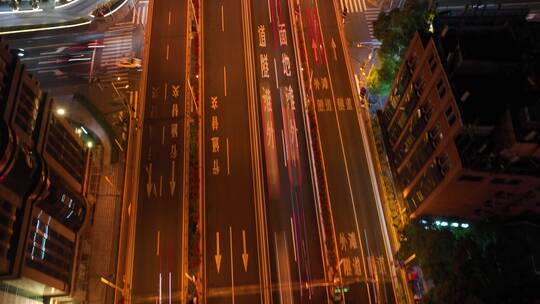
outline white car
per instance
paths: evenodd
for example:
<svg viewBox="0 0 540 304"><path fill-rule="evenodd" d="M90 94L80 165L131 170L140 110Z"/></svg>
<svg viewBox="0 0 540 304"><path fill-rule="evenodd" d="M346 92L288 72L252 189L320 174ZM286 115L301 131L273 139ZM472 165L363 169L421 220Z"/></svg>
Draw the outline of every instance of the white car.
<svg viewBox="0 0 540 304"><path fill-rule="evenodd" d="M142 65L142 60L138 58L122 58L117 64L117 66L127 68L140 68Z"/></svg>

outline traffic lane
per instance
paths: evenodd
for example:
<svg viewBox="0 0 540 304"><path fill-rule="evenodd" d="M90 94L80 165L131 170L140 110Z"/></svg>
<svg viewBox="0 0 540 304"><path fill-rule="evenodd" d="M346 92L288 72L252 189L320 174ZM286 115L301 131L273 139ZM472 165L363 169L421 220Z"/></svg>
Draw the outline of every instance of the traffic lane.
<svg viewBox="0 0 540 304"><path fill-rule="evenodd" d="M356 299L369 299L366 292L368 288L364 282L367 270L366 260L361 241L361 233L359 226L356 207L353 202L355 198L351 192L352 185L349 185L348 174L348 164L344 158L344 153L336 113L336 103L333 98L326 64L316 64L314 52L308 52L308 59L313 69L313 79L312 83L319 134L322 146L323 159L327 178L329 196L331 204L337 249L341 263L340 270L341 277L350 288L347 298ZM310 27L304 27L304 31L310 31ZM337 278L340 273L336 273Z"/></svg>
<svg viewBox="0 0 540 304"><path fill-rule="evenodd" d="M152 33L151 40L158 39L162 37L185 37L186 33L187 15L187 1L169 1L156 1L154 5L154 15L152 19Z"/></svg>
<svg viewBox="0 0 540 304"><path fill-rule="evenodd" d="M297 228L302 231L300 240L299 252L304 252L299 262L305 264L306 278L311 281L324 281L324 266L321 239L318 228L318 217L316 211L316 203L311 176L311 167L309 163L307 134L305 116L305 110L302 98L303 94L299 85L298 67L297 63L299 59L295 56L292 31L294 30L294 24L291 18L291 14L289 4L287 0L279 0L282 8L280 15L282 21L287 27L287 39L288 43L286 47L287 53L290 58L291 68L291 76L289 79L295 94L294 126L292 128L296 128L297 153L298 159L295 168L298 174L294 183L294 189L300 198L296 209L299 216ZM324 288L320 288L315 291L311 291L308 295L313 302L322 302L326 296L326 292ZM286 77L282 74L281 79Z"/></svg>
<svg viewBox="0 0 540 304"><path fill-rule="evenodd" d="M251 147L247 106L244 54L238 50L243 43L242 37L238 34L242 28L239 1L225 5L208 1L203 4L204 14L204 83L205 121L205 209L206 251L205 263L207 303L232 303L233 291L235 302L248 303L260 302L257 244L254 202L252 187ZM219 138L219 151L213 152L212 141L213 136ZM218 118L218 125L214 131L211 125L213 115ZM219 173L214 175L214 160L219 164ZM229 167L227 171L227 141L229 145ZM212 109L212 97L216 97L216 107ZM244 252L244 236L245 241L246 265L242 256ZM216 258L219 245L221 258ZM216 271L219 263L220 271Z"/></svg>
<svg viewBox="0 0 540 304"><path fill-rule="evenodd" d="M385 250L380 222L374 221L374 219L379 219L377 208L367 164L363 144L359 127L359 122L355 111L338 111L338 117L342 126L344 150L349 168L352 168L350 177L356 210L359 217L360 237L365 243L364 254L368 264L369 275L371 278L380 276L389 279L388 258ZM352 98L352 90L349 79L343 50L338 30L338 23L332 2L319 1L320 22L325 43L329 70L332 76L332 87L337 98ZM393 299L393 290L385 291L385 295L388 291ZM364 185L360 190L358 185ZM357 104L353 103L356 111ZM356 152L363 151L362 155ZM347 115L349 119L343 119Z"/></svg>
<svg viewBox="0 0 540 304"><path fill-rule="evenodd" d="M178 69L184 72L185 52L179 52L179 56L175 56L168 59L162 54L167 44L176 45L178 50L182 50L182 45L186 39L165 39L160 35L153 35L150 44L150 55L143 135L143 154L141 158L140 198L137 227L139 231L136 235L136 248L140 248L135 252L133 287L133 293L142 297L147 296L159 296L159 272L162 276L161 281L163 293L163 282L171 281L171 289L179 290L182 278L180 269L182 256L181 247L180 224L182 220L181 198L182 184L178 183L174 199L163 199L164 192L162 179L157 179L162 183L156 185L157 172L166 175L171 169L169 161L169 149L164 149L164 138L160 136L164 127L169 128L170 107L164 104L162 97L165 97L165 82L172 80L182 81L184 73L177 73ZM177 150L181 156L183 140L183 133L180 128ZM160 256L158 256L158 239L165 244ZM183 162L178 161L177 176L181 177ZM153 29L159 29L161 19L153 18L156 25ZM181 97L179 109L184 109ZM149 276L155 284L148 284ZM172 255L179 258L173 263ZM172 273L169 281L167 269ZM167 273L167 279L163 279L163 272ZM147 184L151 185L149 195ZM182 121L178 119L180 126Z"/></svg>
<svg viewBox="0 0 540 304"><path fill-rule="evenodd" d="M345 56L341 41L341 37L339 33L339 28L341 20L337 20L334 7L334 1L319 1L315 0L317 4L317 14L320 21L320 26L316 29L321 32L321 36L324 41L323 47L326 54L326 58L325 63L329 69L332 80L332 88L335 96L352 96L352 89L350 85L347 68L345 60L349 60Z"/></svg>
<svg viewBox="0 0 540 304"><path fill-rule="evenodd" d="M361 229L366 230L365 235L365 241L371 256L382 257L386 257L387 255L382 236L381 224L377 210L376 202L371 178L368 167L365 148L361 140L358 139L360 132L356 113L342 113L340 119L343 124L344 143L347 147L346 152L351 168L355 168L355 172L351 174L351 178L357 197L357 207L359 212ZM381 271L385 278L389 280L389 271L387 263L383 263L384 267Z"/></svg>
<svg viewBox="0 0 540 304"><path fill-rule="evenodd" d="M357 103L353 103L354 111L338 111L338 116L342 127L343 143L345 147L345 154L349 167L352 168L350 176L356 204L361 230L366 230L363 237L367 237L366 249L370 249L371 256L381 257L386 255L380 222L374 220L379 218L374 194L366 158L365 149L361 140L359 121L356 112ZM332 76L332 87L337 98L353 98L352 89L350 85L346 63L345 54L340 41L338 22L336 18L333 2L319 1L319 10L323 35L325 41L327 57L329 62L328 67Z"/></svg>
<svg viewBox="0 0 540 304"><path fill-rule="evenodd" d="M181 183L176 189L175 195L171 197L168 186L168 179L162 180L171 169L168 159L168 149L164 149L159 137L148 132L143 140L143 144L152 150L152 160L146 163L141 180L142 186L139 193L140 201L138 206L137 235L134 268L134 275L132 292L135 298L158 297L160 296L165 299L172 295L177 298L180 293L182 276L181 266L182 250L181 246L182 240L180 233L182 220L182 192ZM181 162L178 163L176 175L181 176L182 169ZM161 125L167 125L157 121L153 126L156 130ZM146 187L149 183L153 185L149 195ZM148 166L152 166L152 180L149 176ZM179 299L175 298L174 303L178 303ZM150 128L147 122L145 128Z"/></svg>
<svg viewBox="0 0 540 304"><path fill-rule="evenodd" d="M181 273L182 243L181 229L182 217L182 183L178 182L172 196L169 182L173 175L181 178L183 170L182 154L183 148L183 134L184 120L180 118L170 119L170 101L165 101L160 98L152 98L154 88L166 88L163 86L153 86L148 90L143 135L143 154L141 160L145 164L141 168L140 200L138 209L138 222L137 229L145 229L137 234L137 241L142 243L143 247L136 251L135 256L134 287L133 291L135 295L159 294L159 290L151 288L158 285L148 286L148 277L155 277L158 272L161 276L162 292L168 279L171 284L172 294L177 294L180 290L182 277ZM155 70L149 77L149 83L165 83L165 79L162 75L168 74L157 64ZM175 160L173 167L169 148L172 143L176 144L178 155ZM156 247L156 259L146 260L147 256L153 252ZM177 124L175 134L173 139L171 123ZM183 98L179 98L179 108L183 109ZM160 245L146 246L153 243L160 242ZM153 75L161 75L154 79ZM163 278L165 273L167 280ZM178 76L177 81L181 81Z"/></svg>
<svg viewBox="0 0 540 304"><path fill-rule="evenodd" d="M291 161L292 153L290 144L293 139L289 129L291 126L287 116L290 112L291 106L282 93L286 86L290 86L290 80L283 75L281 56L287 54L284 46L276 38L276 23L282 23L278 19L276 1L271 3L263 2L254 2L251 10L253 23L252 32L254 39L254 55L256 59L256 69L257 89L260 112L258 116L261 127L264 165L266 209L270 264L271 281L274 286L284 286L301 280L297 264L296 252L297 244L293 244L294 225L297 221L297 216L293 212L294 206L298 204L298 193L294 186L296 182L296 165ZM286 288L275 288L273 292L275 298L285 298L295 302L299 301L300 294L299 290L292 291ZM273 19L273 24L269 22L269 17Z"/></svg>
<svg viewBox="0 0 540 304"><path fill-rule="evenodd" d="M270 71L270 77L266 80L261 78L261 62L257 63L259 84L263 83L271 89L272 97L272 116L276 138L277 163L279 168L280 185L279 198L272 200L272 196L267 194L267 198L272 203L267 209L269 220L269 232L276 233L290 230L288 247L290 251L288 264L292 281L303 285L308 281L324 281L322 257L313 192L311 183L301 101L296 72L296 60L294 54L290 18L286 1L272 1L271 3L255 2L253 12L253 33L255 40L256 59L262 54L267 55L271 66L276 65ZM300 290L294 290L295 302L301 297L310 297L316 301L322 299L325 290L319 290L318 295ZM284 264L284 258L279 259L277 252L272 256L273 282L277 283L284 280L277 277L282 271L278 271L277 260ZM264 26L266 48L260 45L260 26ZM261 100L263 130L266 124L264 117L265 101ZM281 41L281 29L277 24L285 26L285 39ZM275 248L276 237L270 239L270 248ZM287 87L293 95L292 102L287 97ZM280 203L279 208L274 208L275 202ZM269 23L270 15L273 23ZM263 132L265 137L267 132ZM267 175L269 170L267 165Z"/></svg>

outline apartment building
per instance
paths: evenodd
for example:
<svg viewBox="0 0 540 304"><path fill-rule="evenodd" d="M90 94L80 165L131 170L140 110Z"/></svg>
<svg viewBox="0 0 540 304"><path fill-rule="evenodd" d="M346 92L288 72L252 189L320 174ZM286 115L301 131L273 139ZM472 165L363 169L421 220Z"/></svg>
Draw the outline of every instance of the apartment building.
<svg viewBox="0 0 540 304"><path fill-rule="evenodd" d="M69 294L74 283L78 253L80 233L84 228L88 206L84 196L89 162L89 152L66 120L52 113L52 100L39 86L38 82L26 71L24 66L4 42L0 42L0 157L0 282L34 296L51 297Z"/></svg>
<svg viewBox="0 0 540 304"><path fill-rule="evenodd" d="M400 186L407 210L411 217L432 216L457 216L473 218L487 218L540 212L540 69L540 27L526 21L524 11L485 10L443 14L436 20L434 33L417 33L412 40L392 87L385 108L378 113L385 133L387 149L397 184Z"/></svg>

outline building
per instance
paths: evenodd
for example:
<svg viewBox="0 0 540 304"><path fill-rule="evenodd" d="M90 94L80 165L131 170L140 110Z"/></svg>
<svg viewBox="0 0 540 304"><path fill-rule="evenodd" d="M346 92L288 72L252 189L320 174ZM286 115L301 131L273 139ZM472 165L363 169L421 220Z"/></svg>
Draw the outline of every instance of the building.
<svg viewBox="0 0 540 304"><path fill-rule="evenodd" d="M435 34L417 33L412 40L392 87L385 108L378 113L385 134L387 149L397 184L400 186L407 210L411 217L430 215L457 216L472 218L484 218L540 212L540 71L540 29L537 24L525 22L526 11L483 10L442 15L435 22Z"/></svg>
<svg viewBox="0 0 540 304"><path fill-rule="evenodd" d="M10 50L4 42L0 41L0 162L0 281L5 285L33 296L50 297L69 295L74 283L78 256L79 238L85 224L88 207L85 197L89 159L90 154L72 128L64 119L52 114L52 99L40 89L38 82L26 71L24 66Z"/></svg>

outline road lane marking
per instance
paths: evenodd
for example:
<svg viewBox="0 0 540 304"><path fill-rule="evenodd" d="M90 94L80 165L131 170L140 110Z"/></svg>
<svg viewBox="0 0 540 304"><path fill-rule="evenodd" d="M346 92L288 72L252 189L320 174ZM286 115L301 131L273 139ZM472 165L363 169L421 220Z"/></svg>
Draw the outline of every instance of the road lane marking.
<svg viewBox="0 0 540 304"><path fill-rule="evenodd" d="M284 131L283 128L281 133L282 137L282 146L284 161L284 167L287 167L287 162L288 160L286 150L285 138Z"/></svg>
<svg viewBox="0 0 540 304"><path fill-rule="evenodd" d="M230 161L229 146L229 142L227 137L226 140L226 150L227 166L227 175L230 175Z"/></svg>
<svg viewBox="0 0 540 304"><path fill-rule="evenodd" d="M172 275L170 271L169 274L169 304L172 304Z"/></svg>
<svg viewBox="0 0 540 304"><path fill-rule="evenodd" d="M246 244L246 237L245 230L242 230L243 247L243 251L242 256L243 264L245 272L247 272L248 263L248 259L249 257L247 253Z"/></svg>
<svg viewBox="0 0 540 304"><path fill-rule="evenodd" d="M148 178L147 187L147 194L149 198L151 195L153 185L152 180L152 162L150 162L147 167ZM159 234L158 235L159 237Z"/></svg>
<svg viewBox="0 0 540 304"><path fill-rule="evenodd" d="M331 41L331 47L333 51L334 62L335 61L337 61L337 55L336 48L337 46L332 36Z"/></svg>
<svg viewBox="0 0 540 304"><path fill-rule="evenodd" d="M274 64L275 76L276 84L276 88L279 89L279 83L277 69L277 64L275 58L274 59Z"/></svg>
<svg viewBox="0 0 540 304"><path fill-rule="evenodd" d="M163 146L165 142L165 126L162 126L162 138L161 142Z"/></svg>
<svg viewBox="0 0 540 304"><path fill-rule="evenodd" d="M297 253L295 241L296 240L295 233L295 229L292 216L291 218L290 216L291 233L293 246L294 256L295 262L297 262Z"/></svg>
<svg viewBox="0 0 540 304"><path fill-rule="evenodd" d="M269 19L269 23L272 23L272 17L271 8L271 4L270 0L267 1L268 13Z"/></svg>
<svg viewBox="0 0 540 304"><path fill-rule="evenodd" d="M169 58L169 44L167 44L166 49L166 60L170 59Z"/></svg>
<svg viewBox="0 0 540 304"><path fill-rule="evenodd" d="M160 271L159 280L159 299L158 299L160 304L161 304L162 300L162 274Z"/></svg>
<svg viewBox="0 0 540 304"><path fill-rule="evenodd" d="M221 27L223 33L224 31L224 8L222 4L221 6Z"/></svg>
<svg viewBox="0 0 540 304"><path fill-rule="evenodd" d="M229 226L230 246L230 257L231 267L230 265L231 273L231 291L232 303L235 304L235 295L234 276L234 271L233 254L232 241L233 243L232 234L232 228L233 227Z"/></svg>
<svg viewBox="0 0 540 304"><path fill-rule="evenodd" d="M175 176L175 160L172 160L171 167L171 179L169 183L170 187L170 189L171 197L175 196L174 195L176 183Z"/></svg>
<svg viewBox="0 0 540 304"><path fill-rule="evenodd" d="M158 230L157 233L157 239L156 254L158 257L160 254L160 230Z"/></svg>
<svg viewBox="0 0 540 304"><path fill-rule="evenodd" d="M364 230L364 237L367 251L368 263L370 267L370 280L375 272L375 276L376 274L376 263L374 266L373 259L373 258L369 259L370 255L372 258L371 251L369 247L367 233L366 229L362 229ZM372 286L372 287L375 300L375 303L378 303L378 299L377 292L378 286L375 281L375 283L370 285ZM367 270L366 272L366 277L367 275Z"/></svg>
<svg viewBox="0 0 540 304"><path fill-rule="evenodd" d="M220 252L220 236L219 232L216 232L216 249L215 260L217 271L218 274L220 271L221 262L222 256Z"/></svg>
<svg viewBox="0 0 540 304"><path fill-rule="evenodd" d="M165 83L164 86L164 101L168 100L167 99L167 95L168 89L167 91L168 86L167 88L167 83ZM168 45L167 47L167 55L168 53Z"/></svg>
<svg viewBox="0 0 540 304"><path fill-rule="evenodd" d="M168 14L168 25L172 24L171 23L171 11L169 11Z"/></svg>
<svg viewBox="0 0 540 304"><path fill-rule="evenodd" d="M227 96L227 77L226 66L223 67L223 71L224 87L224 96Z"/></svg>

